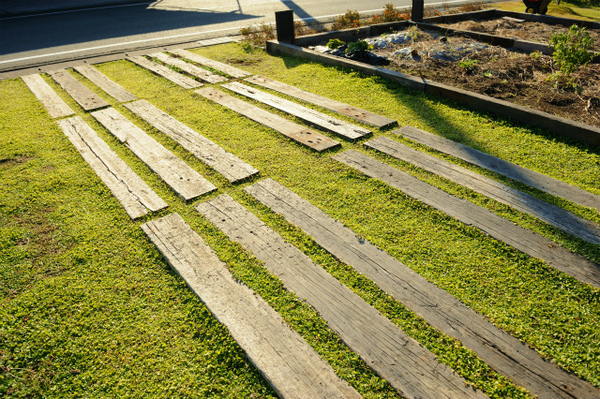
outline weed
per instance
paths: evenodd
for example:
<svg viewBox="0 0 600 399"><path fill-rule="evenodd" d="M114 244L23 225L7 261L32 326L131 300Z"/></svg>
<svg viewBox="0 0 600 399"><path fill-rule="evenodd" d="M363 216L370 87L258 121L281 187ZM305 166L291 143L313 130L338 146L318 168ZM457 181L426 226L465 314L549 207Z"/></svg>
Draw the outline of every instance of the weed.
<svg viewBox="0 0 600 399"><path fill-rule="evenodd" d="M330 39L326 46L330 49L334 50L345 45L346 44L344 41L337 39Z"/></svg>
<svg viewBox="0 0 600 399"><path fill-rule="evenodd" d="M353 11L349 10L344 14L334 18L334 22L332 25L332 30L337 30L351 28L356 28L362 26L363 24L360 19L360 15L357 11Z"/></svg>
<svg viewBox="0 0 600 399"><path fill-rule="evenodd" d="M367 52L367 51L372 49L372 45L371 47L365 40L359 40L356 42L352 42L348 44L348 48L345 51L346 54L349 55L357 53L361 54Z"/></svg>
<svg viewBox="0 0 600 399"><path fill-rule="evenodd" d="M384 10L382 14L374 15L371 18L369 22L373 24L388 22L400 21L409 19L409 14L405 12L402 12L396 8L395 8L393 4L385 4Z"/></svg>
<svg viewBox="0 0 600 399"><path fill-rule="evenodd" d="M275 31L272 25L268 24L262 24L258 29L252 26L246 27L240 29L240 34L245 38L242 40L253 45L265 45L266 41L271 40L275 38Z"/></svg>

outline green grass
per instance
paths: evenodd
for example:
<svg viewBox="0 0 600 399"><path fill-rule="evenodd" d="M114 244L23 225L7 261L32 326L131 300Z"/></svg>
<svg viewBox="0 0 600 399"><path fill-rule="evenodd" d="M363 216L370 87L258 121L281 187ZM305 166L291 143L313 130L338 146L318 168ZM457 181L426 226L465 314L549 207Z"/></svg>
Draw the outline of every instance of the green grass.
<svg viewBox="0 0 600 399"><path fill-rule="evenodd" d="M261 263L196 213L191 205L227 192L454 369L468 381L493 397L528 397L527 393L490 369L468 349L428 325L369 281L319 247L311 238L242 192L242 188L263 177L275 179L346 225L556 363L600 387L600 291L591 288L408 197L397 190L331 160L330 153L319 154L124 60L97 66L104 74L261 170L259 177L234 186L75 73L71 72L220 188L218 192L186 205L161 180L46 77L49 83L169 205L168 209L133 223L20 79L0 81L0 289L3 295L0 317L0 394L9 397L273 397L274 393L247 360L235 342L166 263L138 227L142 222L176 211L209 243L234 276L260 294L352 385L367 398L395 397L394 390L342 344L321 318L265 270ZM463 109L446 100L416 92L375 77L286 57L272 57L250 46L233 44L194 50L202 55L367 109L460 142L600 194L600 152L596 149L501 119ZM599 263L600 248L567 235L539 221L409 165L340 139L343 148L366 152L451 193L487 207ZM600 223L598 211L580 207L418 146L377 128L374 137L383 134L483 173Z"/></svg>
<svg viewBox="0 0 600 399"><path fill-rule="evenodd" d="M558 6L555 1L551 1L548 7L547 15L557 17L576 19L591 21L596 22L600 21L600 7L595 6L583 7L563 1ZM525 6L522 1L508 1L506 2L490 3L488 6L492 8L496 8L508 11L525 12Z"/></svg>

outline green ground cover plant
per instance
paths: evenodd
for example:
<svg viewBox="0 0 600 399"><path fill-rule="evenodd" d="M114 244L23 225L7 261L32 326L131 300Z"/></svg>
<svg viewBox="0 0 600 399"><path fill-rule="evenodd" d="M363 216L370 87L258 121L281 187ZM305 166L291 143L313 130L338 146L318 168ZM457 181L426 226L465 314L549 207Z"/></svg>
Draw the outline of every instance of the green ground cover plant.
<svg viewBox="0 0 600 399"><path fill-rule="evenodd" d="M319 155L263 127L124 60L97 65L101 72L260 170L259 176L234 186L76 73L70 72L217 186L218 191L186 205L157 176L71 100L50 78L45 79L169 205L169 209L132 222L20 79L0 81L0 347L0 394L4 397L276 397L228 334L167 264L139 228L140 223L177 211L228 265L234 277L257 292L287 320L339 374L367 398L396 398L394 390L342 344L318 314L268 273L257 259L227 238L191 207L225 192L236 199L464 377L493 398L528 398L529 394L489 368L474 353L430 326L366 279L319 247L310 237L244 193L241 188L267 176L283 184L456 297L558 365L600 387L600 292L511 248L329 158L332 153L352 149L365 152L457 196L472 201L537 232L596 262L600 262L600 248L569 236L537 220L455 184L362 146L363 140L353 143L341 140L343 148ZM542 131L464 109L451 102L355 72L288 57L273 57L250 45L232 44L192 50L204 56L369 110L440 135L600 194L600 151ZM600 214L419 146L376 128L373 136L384 135L497 179L599 223Z"/></svg>

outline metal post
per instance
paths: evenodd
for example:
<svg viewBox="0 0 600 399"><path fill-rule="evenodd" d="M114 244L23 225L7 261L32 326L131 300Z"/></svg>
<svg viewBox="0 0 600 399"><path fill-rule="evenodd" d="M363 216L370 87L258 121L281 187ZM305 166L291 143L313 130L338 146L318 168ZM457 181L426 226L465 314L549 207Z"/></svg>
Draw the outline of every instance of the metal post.
<svg viewBox="0 0 600 399"><path fill-rule="evenodd" d="M414 21L421 21L423 20L424 8L424 0L412 0L412 15L411 19Z"/></svg>
<svg viewBox="0 0 600 399"><path fill-rule="evenodd" d="M275 12L277 39L278 41L283 42L293 43L295 38L293 15L293 10L287 10Z"/></svg>

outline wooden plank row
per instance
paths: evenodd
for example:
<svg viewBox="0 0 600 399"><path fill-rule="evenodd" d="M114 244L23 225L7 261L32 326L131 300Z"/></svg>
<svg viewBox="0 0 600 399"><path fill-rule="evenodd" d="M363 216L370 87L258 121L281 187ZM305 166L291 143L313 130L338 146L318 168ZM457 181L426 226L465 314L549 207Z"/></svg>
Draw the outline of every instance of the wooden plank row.
<svg viewBox="0 0 600 399"><path fill-rule="evenodd" d="M460 341L468 348L476 352L480 358L497 371L541 398L589 398L598 396L600 392L592 386L546 361L536 352L505 332L492 325L481 315L469 308L445 291L437 287L394 258L365 240L359 239L357 234L294 193L271 179L266 179L244 189L244 190L265 205L308 234L321 246L333 255L373 281L382 289L437 329Z"/></svg>
<svg viewBox="0 0 600 399"><path fill-rule="evenodd" d="M203 86L202 83L181 74L169 68L149 60L142 56L128 56L126 59L172 82L186 89L191 89Z"/></svg>
<svg viewBox="0 0 600 399"><path fill-rule="evenodd" d="M52 118L58 118L75 114L75 113L58 95L39 74L33 74L31 75L23 76L21 77L23 81L46 109Z"/></svg>
<svg viewBox="0 0 600 399"><path fill-rule="evenodd" d="M438 362L434 355L421 346L357 295L312 261L242 206L227 195L222 195L214 199L197 205L196 209L230 238L244 246L263 262L266 268L281 280L286 287L316 309L331 329L337 333L346 345L362 357L368 365L393 386L405 398L484 398L485 394L465 386L465 382L448 367Z"/></svg>
<svg viewBox="0 0 600 399"><path fill-rule="evenodd" d="M291 139L316 151L323 151L340 145L340 143L316 132L310 130L302 126L287 120L281 117L212 88L204 88L194 92L200 95L232 110L261 124L279 132Z"/></svg>
<svg viewBox="0 0 600 399"><path fill-rule="evenodd" d="M414 141L481 167L521 182L556 196L566 199L582 206L594 208L600 212L600 196L591 193L564 182L514 164L447 139L410 126L405 126L393 132Z"/></svg>
<svg viewBox="0 0 600 399"><path fill-rule="evenodd" d="M333 156L334 159L362 172L371 177L379 179L398 189L407 195L432 207L468 225L472 225L490 236L515 248L533 257L538 258L559 270L583 282L600 288L600 266L574 253L544 237L514 224L514 223L468 201L455 197L408 174L365 155L352 150Z"/></svg>
<svg viewBox="0 0 600 399"><path fill-rule="evenodd" d="M300 89L290 85L262 76L257 75L244 79L247 81L254 84L298 98L305 101L322 107L349 117L366 124L380 128L384 128L398 124L395 120L334 100L309 92Z"/></svg>
<svg viewBox="0 0 600 399"><path fill-rule="evenodd" d="M121 204L129 216L133 219L146 215L150 211L158 211L169 206L103 141L91 127L84 122L79 116L57 121L64 133L81 155Z"/></svg>
<svg viewBox="0 0 600 399"><path fill-rule="evenodd" d="M228 79L220 75L214 74L207 70L186 62L181 59L160 52L156 53L149 54L150 57L155 58L164 63L175 66L179 68L185 72L197 77L206 82L211 83L220 83L228 81Z"/></svg>
<svg viewBox="0 0 600 399"><path fill-rule="evenodd" d="M331 367L294 331L290 329L274 309L247 287L235 281L229 272L226 264L222 263L206 243L185 222L179 214L175 213L140 226L143 231L193 292L199 297L216 319L227 327L231 335L281 398L360 398L359 394L345 382L338 378Z"/></svg>
<svg viewBox="0 0 600 399"><path fill-rule="evenodd" d="M600 226L588 220L578 217L570 212L525 193L488 178L472 171L436 157L410 148L394 140L382 136L364 143L364 145L414 165L462 185L493 199L506 204L522 212L527 213L568 233L591 243L600 245Z"/></svg>
<svg viewBox="0 0 600 399"><path fill-rule="evenodd" d="M238 82L231 82L222 86L234 92L265 104L292 115L350 140L356 140L371 134L370 130L350 124L338 119L301 105L253 88Z"/></svg>
<svg viewBox="0 0 600 399"><path fill-rule="evenodd" d="M107 102L98 96L68 72L64 70L58 70L47 72L84 110L89 111L109 106Z"/></svg>
<svg viewBox="0 0 600 399"><path fill-rule="evenodd" d="M79 73L95 84L112 97L121 102L126 102L136 100L136 96L125 89L117 83L111 80L95 68L90 65L83 65L73 68Z"/></svg>
<svg viewBox="0 0 600 399"><path fill-rule="evenodd" d="M193 62L216 70L226 74L235 78L244 78L250 76L251 74L245 71L217 61L215 61L205 57L189 51L181 49L175 50L170 50L170 52L178 56L189 60Z"/></svg>
<svg viewBox="0 0 600 399"><path fill-rule="evenodd" d="M124 105L130 110L171 138L202 161L222 175L231 182L236 182L247 178L258 173L258 170L222 148L190 128L154 106L145 100L141 100Z"/></svg>
<svg viewBox="0 0 600 399"><path fill-rule="evenodd" d="M103 126L123 143L152 170L180 196L187 201L215 190L215 186L204 178L175 155L169 151L138 127L113 108L109 108L91 113Z"/></svg>

